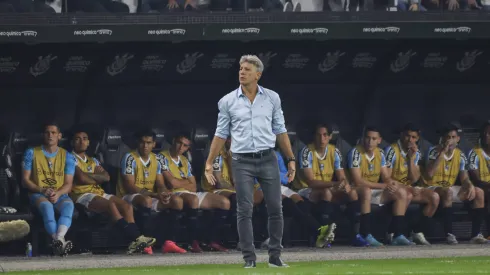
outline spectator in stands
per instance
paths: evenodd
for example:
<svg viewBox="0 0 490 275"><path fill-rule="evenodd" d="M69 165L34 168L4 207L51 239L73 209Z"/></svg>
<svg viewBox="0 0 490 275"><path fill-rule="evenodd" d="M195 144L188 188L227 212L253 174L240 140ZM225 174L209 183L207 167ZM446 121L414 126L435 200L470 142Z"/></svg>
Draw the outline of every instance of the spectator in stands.
<svg viewBox="0 0 490 275"><path fill-rule="evenodd" d="M227 251L227 249L218 243L219 233L229 215L230 205L230 200L226 197L215 193L205 192L197 192L196 180L192 173L192 169L189 161L183 154L190 149L191 143L189 135L185 133L180 133L174 137L173 143L170 149L162 152L164 164L163 175L169 187L175 194L183 199L184 205L188 208L189 226L188 230L190 234L190 250L193 252L202 252L202 248L198 241L197 232L197 213L198 209L208 210L214 210L214 216L212 219L209 211L204 213L207 222L212 221L212 229L209 230L209 248L219 251Z"/></svg>
<svg viewBox="0 0 490 275"><path fill-rule="evenodd" d="M393 206L392 210L393 214L394 236L392 244L397 245L410 245L411 243L403 234L404 230L405 214L407 206L410 200L406 190L400 182L393 180L390 176L386 166L386 161L384 152L378 147L382 140L379 130L373 127L366 127L360 144L352 149L349 153L348 158L348 165L351 178L357 188L360 197L361 211L360 234L371 246L381 246L382 244L371 235L369 225L371 210L371 204L376 204L381 205L393 202Z"/></svg>
<svg viewBox="0 0 490 275"><path fill-rule="evenodd" d="M283 211L284 211L285 215L291 215L298 221L305 225L310 231L312 236L316 236L316 247L321 248L328 246L334 241L336 224L332 222L329 218L322 219L322 223L319 223L311 214L309 202L305 202L303 198L299 194L287 187L289 185L288 178L288 173L284 158L279 149L279 147L276 140L276 146L274 149L278 162L280 174ZM264 247L268 247L269 239L268 239L261 245Z"/></svg>
<svg viewBox="0 0 490 275"><path fill-rule="evenodd" d="M100 185L110 180L109 174L104 169L96 158L90 157L86 154L90 142L87 132L82 130L76 130L72 138L72 145L73 151L72 153L75 157L76 163L74 181L71 196L74 201L93 213L101 213L109 215L119 229L122 230L131 242L128 248L128 254L141 253L144 248L152 246L157 240L141 235L139 230L134 220L132 206L120 198L110 194L106 194Z"/></svg>
<svg viewBox="0 0 490 275"><path fill-rule="evenodd" d="M481 130L480 145L477 146L470 151L468 159L469 165L469 173L472 180L475 184L477 186L485 191L485 195L488 204L488 199L490 196L490 121L487 121L483 126ZM490 228L490 218L488 215L486 219L487 224L487 228Z"/></svg>
<svg viewBox="0 0 490 275"><path fill-rule="evenodd" d="M398 140L385 149L386 159L386 165L388 173L392 179L403 184L407 192L413 195L411 202L425 205L418 223L412 234L412 238L415 243L423 245L431 245L425 238L424 234L430 230L431 220L437 209L439 204L439 195L432 190L427 188L416 187L421 177L419 163L421 154L418 148L417 143L420 137L420 132L419 128L409 122L403 129Z"/></svg>
<svg viewBox="0 0 490 275"><path fill-rule="evenodd" d="M324 123L318 123L314 128L311 134L313 142L303 148L298 156L300 172L293 183L295 189L299 190L298 194L316 204L322 218L322 224L330 224L334 210L333 203L347 203L346 212L354 228L358 222L360 207L356 190L351 188L340 162L342 158L340 151L333 145L329 144L332 135L329 131L331 127ZM354 246L366 246L369 244L354 229ZM329 233L333 231L332 228L328 228Z"/></svg>
<svg viewBox="0 0 490 275"><path fill-rule="evenodd" d="M21 239L29 234L30 230L30 227L28 223L24 220L15 220L13 221L8 221L0 222L0 243L2 243Z"/></svg>
<svg viewBox="0 0 490 275"><path fill-rule="evenodd" d="M464 201L472 202L472 222L471 243L480 244L488 243L480 232L481 224L485 218L484 199L484 193L482 189L473 185L468 175L467 168L467 160L464 154L458 147L458 143L460 139L457 127L451 124L443 128L440 144L429 149L427 165L427 183L431 189L438 193L441 200L444 223L444 228L448 244L457 244L458 242L453 234L452 227L452 203ZM459 175L460 186L454 186Z"/></svg>
<svg viewBox="0 0 490 275"><path fill-rule="evenodd" d="M30 203L37 208L42 217L46 231L53 238L52 245L55 254L62 256L67 254L72 249L72 245L71 241L66 241L65 236L71 226L74 207L73 202L68 195L71 191L75 169L75 160L73 156L63 148L58 147L58 143L62 136L59 126L55 123L49 123L45 125L43 132L43 145L36 147L27 149L24 155L22 166L22 181L23 185L28 191ZM56 210L61 214L57 223L55 219L55 210Z"/></svg>
<svg viewBox="0 0 490 275"><path fill-rule="evenodd" d="M162 156L152 152L155 145L156 134L150 130L144 130L136 134L138 145L138 149L128 153L123 157L121 164L121 174L118 181L117 188L117 195L137 209L140 218L139 225L140 229L144 232L146 223L152 212L158 212L163 209L168 209L173 210L171 214L171 220L164 220L164 216L158 215L157 229L161 233L163 228L167 227L169 230L162 247L163 253L185 253L186 251L176 245L174 241L176 233L178 229L177 216L176 212L180 212L183 207L182 199L177 196L173 196L166 187L162 173L164 166ZM152 254L151 245L145 248L145 253ZM162 233L156 237L163 237ZM154 245L154 241L149 243Z"/></svg>

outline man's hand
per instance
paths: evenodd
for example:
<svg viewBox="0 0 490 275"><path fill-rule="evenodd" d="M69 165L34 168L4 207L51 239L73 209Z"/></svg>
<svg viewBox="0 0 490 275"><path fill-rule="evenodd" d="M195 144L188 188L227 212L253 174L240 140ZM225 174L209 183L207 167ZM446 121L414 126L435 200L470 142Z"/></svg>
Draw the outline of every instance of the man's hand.
<svg viewBox="0 0 490 275"><path fill-rule="evenodd" d="M351 189L351 187L349 183L348 183L346 179L343 179L340 184L339 187L340 190L346 193L350 193Z"/></svg>
<svg viewBox="0 0 490 275"><path fill-rule="evenodd" d="M458 8L459 10L459 4L457 0L448 0L448 10L453 11L457 10Z"/></svg>
<svg viewBox="0 0 490 275"><path fill-rule="evenodd" d="M60 195L59 191L53 191L48 198L49 201L54 204L59 200Z"/></svg>
<svg viewBox="0 0 490 275"><path fill-rule="evenodd" d="M212 186L216 185L217 181L214 175L213 174L213 165L209 163L206 163L205 168L205 176L207 180Z"/></svg>
<svg viewBox="0 0 490 275"><path fill-rule="evenodd" d="M162 204L168 204L170 201L170 199L172 195L172 193L168 192L161 192L158 196L159 199Z"/></svg>
<svg viewBox="0 0 490 275"><path fill-rule="evenodd" d="M295 167L296 169L295 161L289 161L288 164L288 171L286 175L288 178L288 183L292 182L294 180L295 176Z"/></svg>
<svg viewBox="0 0 490 275"><path fill-rule="evenodd" d="M46 188L44 189L43 189L41 193L49 199L49 198L54 191L52 188Z"/></svg>
<svg viewBox="0 0 490 275"><path fill-rule="evenodd" d="M416 4L411 4L409 8L409 11L418 11L419 9L419 8L418 4L414 3Z"/></svg>
<svg viewBox="0 0 490 275"><path fill-rule="evenodd" d="M418 153L418 148L417 144L413 143L410 143L408 146L408 155L407 153L408 158L412 160L416 155L417 151Z"/></svg>
<svg viewBox="0 0 490 275"><path fill-rule="evenodd" d="M391 195L395 194L399 187L399 185L394 181L393 181L389 183L388 184L386 188Z"/></svg>
<svg viewBox="0 0 490 275"><path fill-rule="evenodd" d="M472 201L475 197L475 188L473 184L467 184L466 186L462 186L464 196L463 199L464 200Z"/></svg>
<svg viewBox="0 0 490 275"><path fill-rule="evenodd" d="M93 172L98 173L103 173L105 171L102 166L96 166L95 169L95 171Z"/></svg>
<svg viewBox="0 0 490 275"><path fill-rule="evenodd" d="M169 0L167 6L169 10L179 8L179 6L176 0Z"/></svg>
<svg viewBox="0 0 490 275"><path fill-rule="evenodd" d="M415 187L410 188L412 189L411 192L413 196L414 197L415 197L419 196L421 192L421 188Z"/></svg>

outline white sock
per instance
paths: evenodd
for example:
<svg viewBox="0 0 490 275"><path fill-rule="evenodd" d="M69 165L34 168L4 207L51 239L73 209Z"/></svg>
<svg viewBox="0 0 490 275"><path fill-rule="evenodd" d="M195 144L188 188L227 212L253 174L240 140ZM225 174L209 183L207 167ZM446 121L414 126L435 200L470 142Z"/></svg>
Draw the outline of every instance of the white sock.
<svg viewBox="0 0 490 275"><path fill-rule="evenodd" d="M63 225L59 225L58 228L58 234L57 232L58 239L64 241L64 237L66 234L69 228L67 226Z"/></svg>

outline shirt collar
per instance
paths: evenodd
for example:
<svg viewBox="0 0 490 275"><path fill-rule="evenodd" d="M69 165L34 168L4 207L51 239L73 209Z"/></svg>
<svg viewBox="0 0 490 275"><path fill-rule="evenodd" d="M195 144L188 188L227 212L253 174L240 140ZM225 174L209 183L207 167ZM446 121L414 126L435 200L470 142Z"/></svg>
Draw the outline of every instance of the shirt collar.
<svg viewBox="0 0 490 275"><path fill-rule="evenodd" d="M242 96L246 96L243 93L241 86L241 84L237 90L237 97L240 98ZM262 94L264 93L263 89L259 84L258 86L258 94Z"/></svg>

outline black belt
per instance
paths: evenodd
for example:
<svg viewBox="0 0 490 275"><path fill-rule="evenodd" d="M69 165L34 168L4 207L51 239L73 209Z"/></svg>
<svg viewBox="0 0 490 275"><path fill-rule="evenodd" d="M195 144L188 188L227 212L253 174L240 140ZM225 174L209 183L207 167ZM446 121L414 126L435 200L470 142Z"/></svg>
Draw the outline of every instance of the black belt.
<svg viewBox="0 0 490 275"><path fill-rule="evenodd" d="M267 149L265 150L259 151L255 153L232 153L243 157L250 158L261 158L267 156L272 152L273 152L273 149Z"/></svg>

